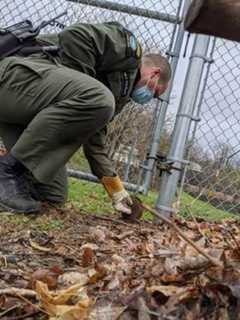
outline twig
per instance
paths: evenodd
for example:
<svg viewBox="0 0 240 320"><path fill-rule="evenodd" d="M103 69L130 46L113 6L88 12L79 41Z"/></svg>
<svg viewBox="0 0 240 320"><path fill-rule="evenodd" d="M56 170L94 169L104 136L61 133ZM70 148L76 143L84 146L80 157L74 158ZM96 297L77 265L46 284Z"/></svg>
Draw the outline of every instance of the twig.
<svg viewBox="0 0 240 320"><path fill-rule="evenodd" d="M130 235L134 234L134 231L130 230L131 231L127 231L121 234L116 236L116 237L118 240L122 240L127 237L132 236Z"/></svg>
<svg viewBox="0 0 240 320"><path fill-rule="evenodd" d="M36 311L29 313L28 313L24 315L18 316L16 318L16 316L8 318L8 320L20 320L32 317L40 313L41 312L40 310L36 310Z"/></svg>
<svg viewBox="0 0 240 320"><path fill-rule="evenodd" d="M151 318L149 314L149 310L143 297L138 297L137 301L138 317L139 320L151 320Z"/></svg>
<svg viewBox="0 0 240 320"><path fill-rule="evenodd" d="M21 289L13 287L9 287L11 288L1 289L0 290L0 295L8 295L19 296L24 296L32 298L36 298L37 295L35 291L28 289Z"/></svg>
<svg viewBox="0 0 240 320"><path fill-rule="evenodd" d="M219 267L223 267L223 264L218 260L212 257L201 248L197 245L184 234L172 221L165 217L157 211L154 209L144 204L142 204L142 206L143 208L159 218L176 231L178 234L180 236L194 248L198 252L206 258L214 265Z"/></svg>
<svg viewBox="0 0 240 320"><path fill-rule="evenodd" d="M42 312L48 315L50 315L49 313L40 307L36 305L35 305L29 300L20 294L16 294L17 297L21 299L28 304L32 306L32 307L37 309L37 310Z"/></svg>
<svg viewBox="0 0 240 320"><path fill-rule="evenodd" d="M201 235L205 240L208 244L209 243L209 239L204 235L195 217L192 213L190 209L190 207L189 209L187 205L186 207L194 222L198 230Z"/></svg>
<svg viewBox="0 0 240 320"><path fill-rule="evenodd" d="M0 318L1 318L8 313L16 309L20 306L20 304L16 304L18 305L15 305L6 310L1 313L0 314Z"/></svg>
<svg viewBox="0 0 240 320"><path fill-rule="evenodd" d="M25 297L32 298L37 298L37 294L35 291L28 289L21 289L13 287L9 288L8 288L0 290L0 295L10 295L15 296L37 309L37 310L49 315L45 310L36 305L35 305L29 300Z"/></svg>
<svg viewBox="0 0 240 320"><path fill-rule="evenodd" d="M112 222L116 224L121 224L126 226L128 227L132 226L131 227L137 228L139 227L132 224L131 225L128 223L123 222L123 221L111 218L100 216L96 215L92 215L90 216L101 220L108 221Z"/></svg>

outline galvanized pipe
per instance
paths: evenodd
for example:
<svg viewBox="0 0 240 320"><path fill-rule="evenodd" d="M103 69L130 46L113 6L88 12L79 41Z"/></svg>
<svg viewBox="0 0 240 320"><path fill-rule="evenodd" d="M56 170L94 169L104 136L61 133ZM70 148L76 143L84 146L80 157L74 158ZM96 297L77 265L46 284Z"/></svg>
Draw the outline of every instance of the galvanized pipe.
<svg viewBox="0 0 240 320"><path fill-rule="evenodd" d="M158 115L156 126L150 152L149 157L147 164L145 168L146 172L144 179L143 187L145 196L148 193L152 179L154 166L156 161L156 156L159 150L160 143L166 117L167 112L167 108L169 104L169 101L172 90L174 77L175 75L180 53L182 46L184 35L184 29L182 23L179 27L173 50L171 50L172 45L170 45L169 52L172 56L171 63L172 75L172 79L168 89L166 93L162 96L161 101L163 102L158 101L157 109L159 106L160 108ZM190 3L190 0L186 0L183 5L182 11L184 15ZM181 8L179 5L179 10L178 15ZM173 36L174 38L174 33Z"/></svg>
<svg viewBox="0 0 240 320"><path fill-rule="evenodd" d="M68 176L71 177L78 179L89 181L93 182L98 183L100 182L98 178L92 174L90 173L86 173L81 171L70 169L68 169L67 172L68 172ZM128 183L124 183L124 187L129 191L133 192L137 192L135 191L142 193L143 191L142 187L134 184Z"/></svg>
<svg viewBox="0 0 240 320"><path fill-rule="evenodd" d="M202 104L206 88L208 79L209 79L209 76L211 64L212 63L214 62L213 57L216 45L216 38L213 38L213 40L211 46L210 53L208 59L210 59L208 64L207 67L206 73L203 82L201 93L199 98L198 103L196 110L196 115L194 115L198 118L200 118ZM196 134L197 128L198 128L198 124L196 121L193 125L193 128L191 140L188 145L187 148L186 156L188 159L189 155L190 149L192 146L193 145ZM194 103L197 103L197 99L196 102ZM189 132L190 134L190 129Z"/></svg>
<svg viewBox="0 0 240 320"><path fill-rule="evenodd" d="M208 63L206 72L205 77L203 81L201 92L199 99L196 98L198 98L197 94L194 104L198 103L196 110L195 114L196 113L195 117L200 119L201 109L204 96L206 88L210 70L211 63ZM193 124L193 128L190 142L187 144L186 149L185 155L186 159L190 160L190 152L195 140L197 128L198 128L198 123L196 120ZM180 199L182 192L183 192L186 175L189 166L185 166L184 169L181 179L178 197ZM214 52L216 43L216 38L213 38L213 40L211 46L210 54L209 56L210 62L214 62L213 57ZM188 138L190 136L190 132L191 126L189 126L188 135L187 133Z"/></svg>
<svg viewBox="0 0 240 320"><path fill-rule="evenodd" d="M160 13L156 11L141 8L122 4L104 0L66 0L69 2L77 3L96 7L104 9L106 9L134 15L148 18L162 21L172 23L179 23L181 22L179 18L173 15L168 14L164 13Z"/></svg>
<svg viewBox="0 0 240 320"><path fill-rule="evenodd" d="M167 216L169 216L176 211L171 207L174 200L180 175L180 171L186 163L183 158L184 156L186 144L188 138L189 128L193 119L191 118L194 112L196 97L199 93L205 62L207 61L207 55L210 41L210 37L199 35L195 37L195 38L187 74L179 107L177 119L175 124L171 146L168 156L168 160L174 160L174 168L171 174L164 172L161 180L160 191L156 206L159 211L160 211Z"/></svg>

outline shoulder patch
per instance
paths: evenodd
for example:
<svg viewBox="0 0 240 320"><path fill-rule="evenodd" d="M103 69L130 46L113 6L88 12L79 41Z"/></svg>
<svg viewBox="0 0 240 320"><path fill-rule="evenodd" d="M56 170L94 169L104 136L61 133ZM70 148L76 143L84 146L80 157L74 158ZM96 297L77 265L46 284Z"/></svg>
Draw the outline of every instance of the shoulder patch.
<svg viewBox="0 0 240 320"><path fill-rule="evenodd" d="M142 55L142 51L141 46L136 38L133 34L128 31L125 31L126 39L126 56L129 57L133 57L139 59L140 59Z"/></svg>
<svg viewBox="0 0 240 320"><path fill-rule="evenodd" d="M136 57L138 59L140 59L142 56L142 49L141 45L137 42Z"/></svg>
<svg viewBox="0 0 240 320"><path fill-rule="evenodd" d="M132 35L130 35L129 40L129 44L132 50L134 51L138 50L137 49L138 44L136 38Z"/></svg>

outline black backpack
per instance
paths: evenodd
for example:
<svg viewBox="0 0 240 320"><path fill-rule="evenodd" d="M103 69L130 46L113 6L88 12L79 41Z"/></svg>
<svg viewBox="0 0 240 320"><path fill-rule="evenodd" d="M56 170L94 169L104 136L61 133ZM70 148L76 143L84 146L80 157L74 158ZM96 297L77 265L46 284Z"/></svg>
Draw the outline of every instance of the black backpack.
<svg viewBox="0 0 240 320"><path fill-rule="evenodd" d="M47 21L43 21L39 26L35 28L30 20L26 20L6 28L0 28L0 58L8 57L9 56L19 54L17 55L27 56L27 55L39 52L44 52L55 53L60 49L56 46L39 46L37 43L36 38L39 34L42 29L48 25L56 25L63 29L64 25L56 21L62 16L68 14L65 12L52 19Z"/></svg>

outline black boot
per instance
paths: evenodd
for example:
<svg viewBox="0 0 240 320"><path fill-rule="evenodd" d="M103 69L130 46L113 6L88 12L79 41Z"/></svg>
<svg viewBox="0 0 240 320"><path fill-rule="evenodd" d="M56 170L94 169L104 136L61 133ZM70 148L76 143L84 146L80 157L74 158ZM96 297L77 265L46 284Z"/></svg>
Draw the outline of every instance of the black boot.
<svg viewBox="0 0 240 320"><path fill-rule="evenodd" d="M25 174L27 170L24 166L9 153L6 155L0 157L0 212L1 210L19 213L28 213L35 212L39 211L41 207L40 202L34 201L30 195L29 186Z"/></svg>

